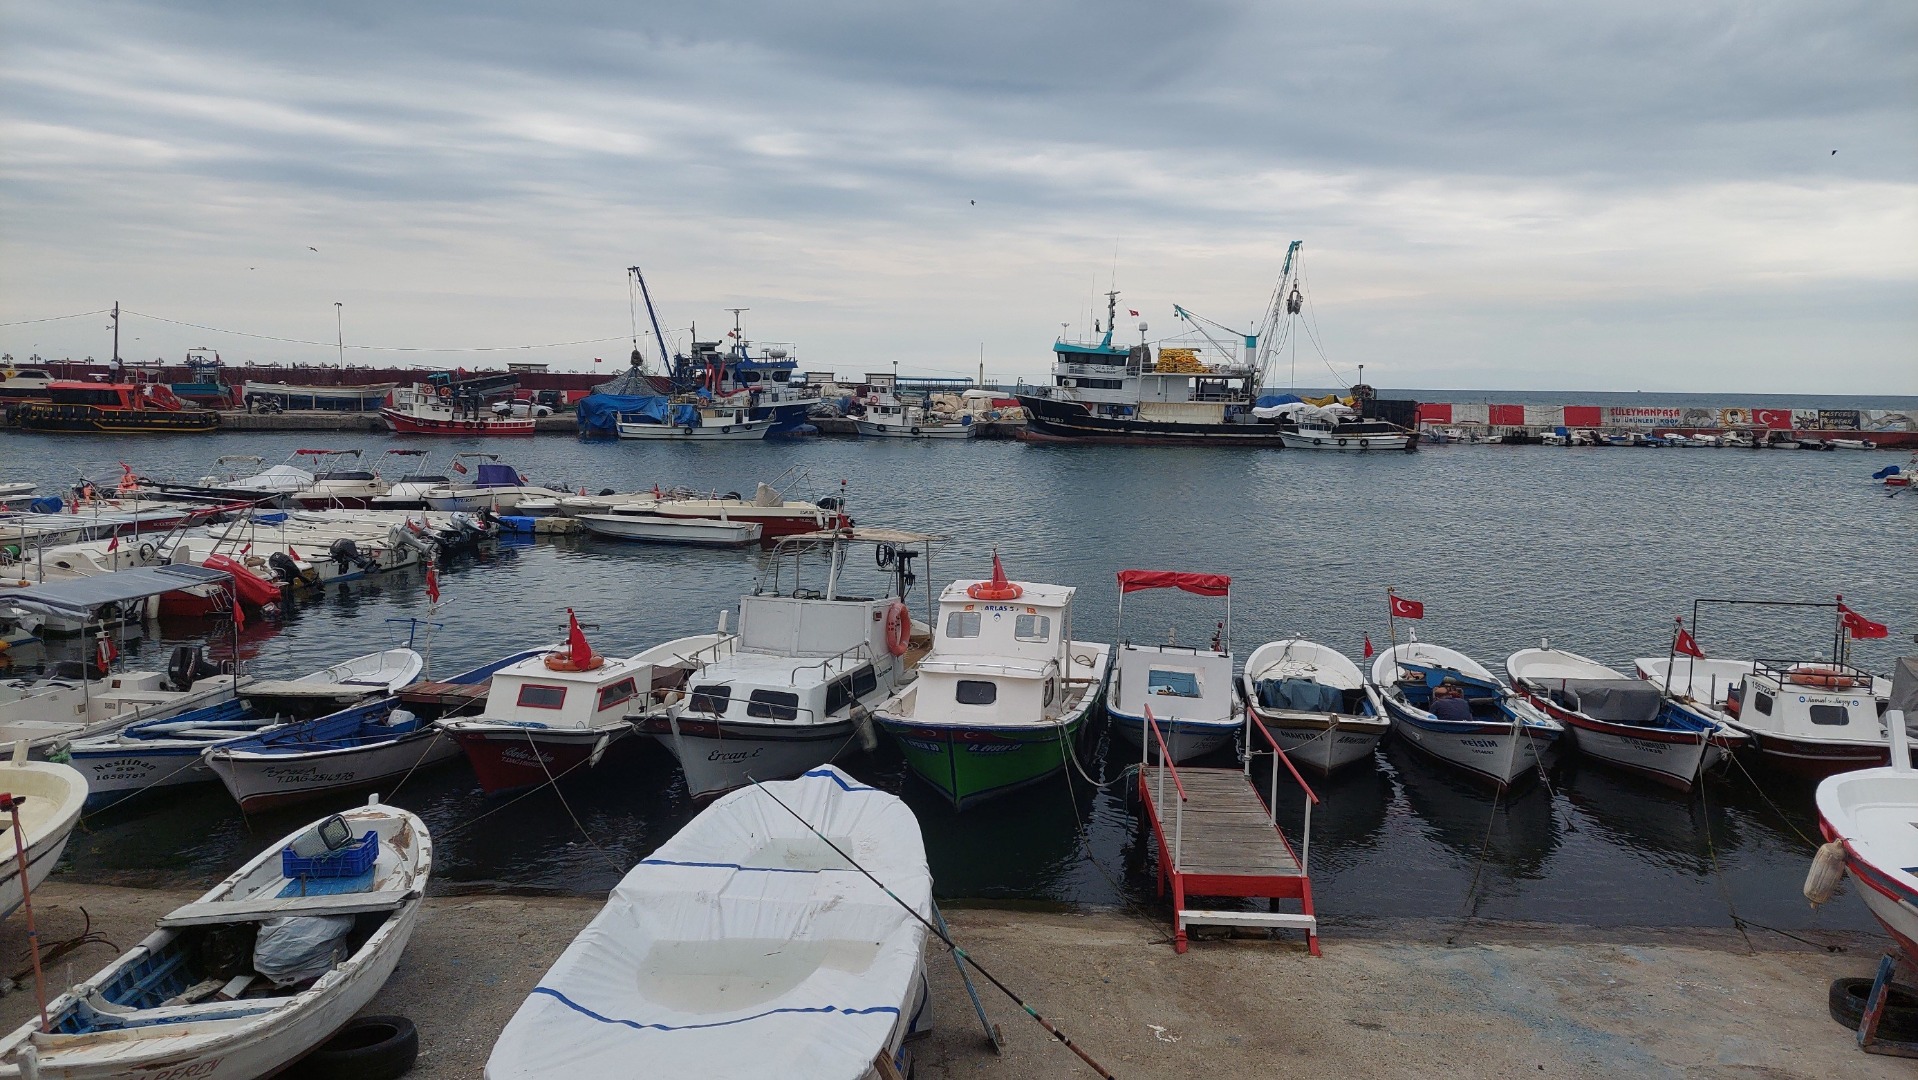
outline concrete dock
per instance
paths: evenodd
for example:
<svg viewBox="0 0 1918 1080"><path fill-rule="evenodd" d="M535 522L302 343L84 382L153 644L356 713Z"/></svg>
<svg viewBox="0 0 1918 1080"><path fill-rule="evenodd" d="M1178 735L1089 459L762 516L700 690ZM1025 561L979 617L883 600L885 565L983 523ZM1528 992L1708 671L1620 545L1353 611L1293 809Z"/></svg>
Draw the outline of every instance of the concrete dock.
<svg viewBox="0 0 1918 1080"><path fill-rule="evenodd" d="M1831 979L1871 973L1885 941L1871 935L1824 935L1810 945L1754 930L1751 939L1717 928L1665 931L1440 921L1325 927L1323 959L1310 958L1299 941L1201 939L1183 957L1173 954L1166 924L1116 911L1062 913L958 908L945 913L959 942L1119 1077L1283 1078L1652 1077L1883 1078L1912 1076L1911 1063L1863 1054L1825 1011ZM550 964L601 906L596 899L476 895L433 897L397 973L369 1011L409 1015L420 1028L423 1052L410 1076L423 1080L479 1077L494 1038ZM931 955L936 1032L914 1046L919 1080L1092 1076L1091 1071L981 981L980 991L1008 1046L1001 1057L990 1053L948 957ZM140 940L155 919L194 894L66 883L56 878L35 895L43 948L80 932L85 908L95 930L122 949ZM0 976L29 972L0 1002L0 1021L10 1030L35 1012L22 915L0 924ZM88 945L49 966L48 981L62 987L95 971L114 955L107 946Z"/></svg>

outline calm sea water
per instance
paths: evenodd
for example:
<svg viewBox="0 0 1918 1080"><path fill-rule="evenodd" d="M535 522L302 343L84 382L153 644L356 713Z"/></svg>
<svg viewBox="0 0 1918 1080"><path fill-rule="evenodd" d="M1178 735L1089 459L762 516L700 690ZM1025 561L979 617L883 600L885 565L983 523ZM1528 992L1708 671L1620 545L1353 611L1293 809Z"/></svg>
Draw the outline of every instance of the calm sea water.
<svg viewBox="0 0 1918 1080"><path fill-rule="evenodd" d="M1116 571L1133 566L1232 574L1231 638L1239 654L1295 632L1359 655L1366 637L1384 647L1388 585L1427 605L1419 636L1461 649L1491 667L1540 639L1619 665L1666 651L1673 615L1690 615L1694 598L1827 600L1836 594L1893 629L1892 641L1860 643L1855 659L1882 671L1918 625L1918 580L1911 574L1918 498L1888 498L1868 473L1904 455L1456 446L1398 455L878 443L830 440L755 446L634 446L548 437L489 445L534 479L593 489L676 485L741 492L799 466L798 497L846 492L859 520L946 535L921 579L985 574L995 546L1014 577L1076 585L1078 636L1109 641L1114 631ZM1724 925L1730 910L1768 927L1859 928L1872 925L1855 897L1811 912L1798 893L1815 829L1809 785L1735 770L1687 798L1578 761L1504 801L1391 746L1378 760L1320 785L1311 846L1316 894L1326 916L1515 918L1605 924ZM562 540L532 543L447 572L431 664L442 674L559 637L566 606L575 607L601 649L634 651L672 636L704 630L753 583L756 555ZM584 836L551 790L516 800L483 797L463 762L414 776L390 799L424 813L437 835L440 886L602 892L693 813L667 753L631 739L563 792ZM1152 902L1152 877L1120 789L1065 779L959 816L940 807L886 748L846 763L862 777L903 794L920 814L942 896L1087 903ZM71 846L67 872L81 879L195 885L209 882L319 808L245 821L220 787L211 784L90 818ZM405 631L388 621L428 615L419 577L401 574L348 587L246 630L242 652L259 673L284 677L385 645ZM279 458L326 435L95 440L0 435L0 479L112 478L123 459L148 476L196 477L224 452ZM1796 655L1830 648L1829 620L1786 612L1718 608L1696 630L1714 655ZM1127 601L1127 636L1209 638L1224 605L1182 595L1138 594ZM363 437L342 446L425 446L441 456L479 445ZM1091 770L1112 783L1130 755L1102 741ZM149 665L196 629L169 627L138 656ZM1298 796L1282 789L1280 803L1297 836Z"/></svg>

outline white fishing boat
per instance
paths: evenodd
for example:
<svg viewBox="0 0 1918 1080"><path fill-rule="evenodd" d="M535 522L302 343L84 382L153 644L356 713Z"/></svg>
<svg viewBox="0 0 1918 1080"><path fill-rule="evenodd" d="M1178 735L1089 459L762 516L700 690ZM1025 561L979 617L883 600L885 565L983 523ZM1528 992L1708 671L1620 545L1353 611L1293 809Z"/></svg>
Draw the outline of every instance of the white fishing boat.
<svg viewBox="0 0 1918 1080"><path fill-rule="evenodd" d="M446 715L477 711L485 699L489 680L499 670L540 653L527 650L440 681L418 683L401 689L398 694L365 702L311 721L276 727L204 750L203 759L247 814L374 787L459 757L459 745L441 731L435 722Z"/></svg>
<svg viewBox="0 0 1918 1080"><path fill-rule="evenodd" d="M58 863L82 811L88 791L86 778L73 768L59 763L30 761L25 743L14 743L11 757L0 765L0 791L16 797L27 861L27 891L37 889ZM0 814L0 841L4 842L5 857L0 860L0 919L9 915L23 903L22 884L10 817Z"/></svg>
<svg viewBox="0 0 1918 1080"><path fill-rule="evenodd" d="M906 403L889 394L875 396L864 404L865 413L853 420L860 436L865 438L952 439L967 439L973 437L976 430L969 416L945 417L937 416L920 405Z"/></svg>
<svg viewBox="0 0 1918 1080"><path fill-rule="evenodd" d="M1825 841L1841 844L1845 870L1859 886L1858 894L1876 919L1893 936L1907 959L1918 959L1918 771L1912 767L1908 723L1918 704L1918 658L1901 658L1886 716L1892 748L1891 766L1845 772L1822 780L1814 797Z"/></svg>
<svg viewBox="0 0 1918 1080"><path fill-rule="evenodd" d="M422 496L429 509L442 512L490 510L494 512L512 512L522 498L547 498L557 500L568 496L569 492L531 483L512 466L498 463L498 454L472 452L455 455L453 469L460 477L445 486L429 490ZM465 478L467 470L465 459L475 459L474 474L470 481Z"/></svg>
<svg viewBox="0 0 1918 1080"><path fill-rule="evenodd" d="M1245 700L1292 761L1324 773L1371 758L1391 722L1375 687L1369 686L1358 666L1336 649L1296 637L1263 644L1247 658L1239 687Z"/></svg>
<svg viewBox="0 0 1918 1080"><path fill-rule="evenodd" d="M783 538L764 558L756 591L741 598L737 634L724 637L698 656L688 695L660 708L635 711L634 723L676 755L693 798L710 797L758 780L791 777L828 762L859 745L877 745L871 710L907 677L915 628L904 597L916 578L909 565L940 537L883 529L853 528ZM869 552L884 580L854 580L854 567L866 560L848 558L853 548Z"/></svg>
<svg viewBox="0 0 1918 1080"><path fill-rule="evenodd" d="M1356 411L1337 405L1324 406L1320 411L1343 409L1345 415L1328 415L1298 419L1293 427L1280 427L1280 438L1286 448L1361 452L1404 451L1416 448L1418 435L1382 420L1367 420L1359 417ZM1257 414L1265 410L1253 410Z"/></svg>
<svg viewBox="0 0 1918 1080"><path fill-rule="evenodd" d="M1505 666L1514 686L1536 706L1567 727L1579 753L1687 792L1702 774L1747 740L1745 735L1686 706L1649 683L1579 655L1545 646L1512 653Z"/></svg>
<svg viewBox="0 0 1918 1080"><path fill-rule="evenodd" d="M596 655L569 609L569 640L535 652L493 673L481 709L460 712L439 720L440 728L462 748L487 794L550 782L582 765L595 765L612 743L634 732L626 717L656 701L659 694L682 689L703 655L729 636L719 633L678 638L624 659Z"/></svg>
<svg viewBox="0 0 1918 1080"><path fill-rule="evenodd" d="M657 420L648 415L633 414L621 417L616 426L617 436L622 439L682 442L730 442L763 440L777 422L771 417L755 420L750 403L728 402L722 403L675 402L666 404L667 418Z"/></svg>
<svg viewBox="0 0 1918 1080"><path fill-rule="evenodd" d="M1883 713L1891 682L1840 660L1777 660L1733 661L1679 656L1675 658L1640 658L1634 663L1642 678L1668 691L1689 708L1748 736L1763 761L1783 770L1814 777L1889 764L1890 737Z"/></svg>
<svg viewBox="0 0 1918 1080"><path fill-rule="evenodd" d="M206 749L241 739L271 727L318 718L371 696L388 696L419 679L424 659L415 650L401 648L371 653L289 680L247 679L233 698L168 718L140 721L117 732L75 741L68 751L69 760L89 781L88 809L107 805L149 787L168 787L215 780L201 756Z"/></svg>
<svg viewBox="0 0 1918 1080"><path fill-rule="evenodd" d="M925 959L926 923L934 918L930 875L918 823L903 802L826 765L793 780L738 791L714 803L624 877L602 909L540 980L497 1039L483 1073L488 1080L532 1080L563 1074L571 1080L627 1080L642 1062L645 1075L715 1078L780 1077L792 1080L874 1080L911 1074L906 1038L931 1030ZM857 859L861 874L835 847Z"/></svg>
<svg viewBox="0 0 1918 1080"><path fill-rule="evenodd" d="M1415 749L1503 789L1535 769L1542 772L1555 762L1565 727L1527 702L1470 657L1451 649L1415 640L1388 648L1377 657L1370 674L1399 736Z"/></svg>
<svg viewBox="0 0 1918 1080"><path fill-rule="evenodd" d="M774 486L761 481L750 499L735 492L705 496L684 490L576 495L560 500L560 513L570 516L632 512L699 520L719 519L760 525L762 542L768 543L782 536L847 527L854 523L841 507L840 497L824 496L815 502L785 498Z"/></svg>
<svg viewBox="0 0 1918 1080"><path fill-rule="evenodd" d="M1072 587L1008 580L995 552L992 579L956 581L942 592L931 651L915 666L917 675L874 709L878 722L899 744L909 768L959 809L1056 777L1078 752L1090 718L1104 694L1112 646L1072 639Z"/></svg>
<svg viewBox="0 0 1918 1080"><path fill-rule="evenodd" d="M1107 707L1116 732L1134 748L1142 748L1148 710L1164 736L1174 762L1180 762L1210 753L1229 745L1242 725L1233 679L1234 661L1229 642L1231 580L1227 575L1131 569L1119 571L1119 634ZM1175 627L1164 645L1136 644L1124 638L1125 596L1136 591L1173 588L1200 596L1225 598L1225 618L1218 623L1209 647L1177 644Z"/></svg>
<svg viewBox="0 0 1918 1080"><path fill-rule="evenodd" d="M332 1035L373 999L397 965L416 924L433 863L429 833L418 816L373 802L291 832L198 899L159 919L158 929L96 973L48 1004L49 1031L40 1032L37 1016L0 1040L0 1078L87 1080L127 1077L251 1080L275 1074Z"/></svg>
<svg viewBox="0 0 1918 1080"><path fill-rule="evenodd" d="M611 513L574 515L587 531L595 536L628 541L706 546L736 547L759 543L763 532L762 526L752 522L673 516L626 508Z"/></svg>

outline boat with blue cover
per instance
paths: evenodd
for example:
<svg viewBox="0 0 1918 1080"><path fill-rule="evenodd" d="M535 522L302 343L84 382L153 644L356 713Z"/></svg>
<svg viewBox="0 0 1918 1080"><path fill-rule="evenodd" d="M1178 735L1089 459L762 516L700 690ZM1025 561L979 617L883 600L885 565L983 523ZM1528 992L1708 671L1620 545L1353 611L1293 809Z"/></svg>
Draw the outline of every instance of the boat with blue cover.
<svg viewBox="0 0 1918 1080"><path fill-rule="evenodd" d="M1703 715L1646 680L1634 678L1598 662L1542 643L1541 648L1521 650L1508 657L1506 668L1513 685L1541 709L1567 727L1579 753L1687 792L1704 772L1750 740L1740 731Z"/></svg>
<svg viewBox="0 0 1918 1080"><path fill-rule="evenodd" d="M247 813L288 805L351 789L363 789L457 757L460 747L436 725L440 718L480 711L493 675L507 666L544 654L542 648L518 652L444 680L418 683L397 693L300 724L284 725L203 751L205 762Z"/></svg>
<svg viewBox="0 0 1918 1080"><path fill-rule="evenodd" d="M1556 761L1564 731L1563 724L1540 711L1468 656L1455 650L1415 640L1389 647L1376 658L1371 674L1398 736L1421 752L1503 789L1535 770L1542 772Z"/></svg>
<svg viewBox="0 0 1918 1080"><path fill-rule="evenodd" d="M1327 646L1295 637L1263 644L1247 658L1239 687L1246 702L1282 748L1297 763L1324 773L1369 759L1391 724L1376 688L1369 685L1360 669L1346 656Z"/></svg>
<svg viewBox="0 0 1918 1080"><path fill-rule="evenodd" d="M263 851L208 892L159 919L156 931L46 1005L46 1031L37 1015L0 1040L0 1078L95 1080L128 1077L248 1080L277 1074L337 1032L374 998L398 964L417 922L432 867L432 844L425 824L416 815L375 801L304 826Z"/></svg>

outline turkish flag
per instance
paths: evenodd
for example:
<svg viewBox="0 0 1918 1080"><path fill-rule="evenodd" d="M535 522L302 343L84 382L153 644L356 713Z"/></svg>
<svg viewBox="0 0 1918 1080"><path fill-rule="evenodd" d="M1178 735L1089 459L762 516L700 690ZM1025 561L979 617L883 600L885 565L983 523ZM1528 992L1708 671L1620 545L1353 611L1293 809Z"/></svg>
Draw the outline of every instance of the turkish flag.
<svg viewBox="0 0 1918 1080"><path fill-rule="evenodd" d="M117 551L119 544L119 538L116 534L110 541L105 550L109 552Z"/></svg>
<svg viewBox="0 0 1918 1080"><path fill-rule="evenodd" d="M436 605L441 597L435 568L429 563L426 570L426 592L431 602Z"/></svg>
<svg viewBox="0 0 1918 1080"><path fill-rule="evenodd" d="M1423 604L1395 595L1389 595L1390 610L1393 617L1412 619L1422 619L1424 611Z"/></svg>
<svg viewBox="0 0 1918 1080"><path fill-rule="evenodd" d="M1687 629L1679 628L1673 647L1675 653L1701 659L1707 658L1693 636Z"/></svg>
<svg viewBox="0 0 1918 1080"><path fill-rule="evenodd" d="M1130 317L1137 317L1141 314L1138 310L1132 309L1128 309Z"/></svg>
<svg viewBox="0 0 1918 1080"><path fill-rule="evenodd" d="M1370 659L1374 654L1374 648L1369 638L1369 634L1364 635L1363 652L1363 656Z"/></svg>
<svg viewBox="0 0 1918 1080"><path fill-rule="evenodd" d="M1792 414L1790 409L1753 409L1752 414L1752 420L1755 426L1772 430L1787 430L1792 428Z"/></svg>
<svg viewBox="0 0 1918 1080"><path fill-rule="evenodd" d="M1840 603L1838 607L1843 627L1852 639L1874 639L1885 638L1889 635L1887 626L1868 619Z"/></svg>
<svg viewBox="0 0 1918 1080"><path fill-rule="evenodd" d="M579 625L573 609L568 609L569 623L568 642L569 658L573 664L582 668L591 663L594 657L592 650Z"/></svg>
<svg viewBox="0 0 1918 1080"><path fill-rule="evenodd" d="M464 464L456 460L453 464L454 471L460 474L466 474L468 471Z"/></svg>
<svg viewBox="0 0 1918 1080"><path fill-rule="evenodd" d="M103 634L97 639L97 650L98 666L103 670L109 668L119 654L117 647L110 636Z"/></svg>

